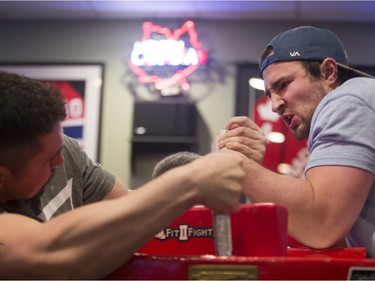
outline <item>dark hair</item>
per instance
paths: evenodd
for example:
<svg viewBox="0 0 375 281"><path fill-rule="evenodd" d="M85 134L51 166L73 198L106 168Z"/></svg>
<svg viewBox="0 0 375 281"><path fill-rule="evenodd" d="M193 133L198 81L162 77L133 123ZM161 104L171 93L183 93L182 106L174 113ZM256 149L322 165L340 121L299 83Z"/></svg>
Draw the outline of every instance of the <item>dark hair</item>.
<svg viewBox="0 0 375 281"><path fill-rule="evenodd" d="M152 178L155 178L160 175L169 170L176 167L187 164L201 157L202 156L196 153L185 151L180 151L182 152L177 152L167 156L157 163L152 173Z"/></svg>
<svg viewBox="0 0 375 281"><path fill-rule="evenodd" d="M16 74L3 72L0 71L0 165L4 165L11 169L16 169L21 167L22 163L37 152L39 145L38 138L51 132L54 125L57 122L63 121L66 116L65 103L61 93L55 88L50 85Z"/></svg>
<svg viewBox="0 0 375 281"><path fill-rule="evenodd" d="M313 78L317 79L321 79L322 75L320 69L321 62L317 61L301 61L302 64L306 70ZM351 71L346 70L346 69L339 66L338 67L337 80L339 84L341 84L350 79L355 77L359 77L357 75Z"/></svg>

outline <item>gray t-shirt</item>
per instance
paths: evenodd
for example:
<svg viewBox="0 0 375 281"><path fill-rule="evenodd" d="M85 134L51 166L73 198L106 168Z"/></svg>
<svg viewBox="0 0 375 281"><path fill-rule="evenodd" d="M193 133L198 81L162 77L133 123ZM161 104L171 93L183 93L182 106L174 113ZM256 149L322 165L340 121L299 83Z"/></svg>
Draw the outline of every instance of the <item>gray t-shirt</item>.
<svg viewBox="0 0 375 281"><path fill-rule="evenodd" d="M309 146L309 158L305 170L318 166L348 166L363 169L375 174L375 79L367 78L355 78L349 80L342 85L331 92L323 99L317 108L313 116L308 144ZM367 252L369 257L375 258L375 188L373 183L372 187L359 217L346 238L348 245L354 247L367 247Z"/></svg>
<svg viewBox="0 0 375 281"><path fill-rule="evenodd" d="M99 164L92 162L85 152L80 149L79 144L74 140L64 135L64 146L62 151L64 158L64 164L55 170L55 173L39 194L33 198L28 200L19 200L9 201L0 205L0 213L4 212L21 214L42 221L46 221L63 213L89 203L100 201L111 191L115 181L115 176L110 173Z"/></svg>

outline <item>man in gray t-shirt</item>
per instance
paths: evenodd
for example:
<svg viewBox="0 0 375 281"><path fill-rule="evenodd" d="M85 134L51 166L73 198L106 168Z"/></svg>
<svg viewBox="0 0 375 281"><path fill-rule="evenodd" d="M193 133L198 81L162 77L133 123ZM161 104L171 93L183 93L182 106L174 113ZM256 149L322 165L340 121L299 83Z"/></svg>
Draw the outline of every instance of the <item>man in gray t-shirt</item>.
<svg viewBox="0 0 375 281"><path fill-rule="evenodd" d="M344 245L345 239L348 246L365 247L369 257L375 258L375 217L374 213L375 143L375 81L373 77L348 66L346 53L342 43L338 36L329 30L310 26L301 26L281 33L274 37L266 47L261 57L260 68L265 87L265 95L272 100L272 110L281 117L296 139L308 139L309 157L305 171L305 178L295 178L273 173L251 160L246 161L245 168L247 175L244 181L244 191L252 203L265 202L276 202L288 208L288 229L291 236L304 245L315 248L325 248Z"/></svg>
<svg viewBox="0 0 375 281"><path fill-rule="evenodd" d="M243 154L261 161L264 153L265 139L258 126L246 117L233 118L234 124L230 133L232 141L224 146L233 150L206 155L195 161L167 172L130 193L120 181L100 166L92 162L73 140L63 135L61 122L66 116L64 100L60 92L50 86L23 76L0 71L0 279L102 279L131 258L133 254L158 232L194 205L201 204L221 213L237 212L240 207L239 199L242 189L242 180L245 174L242 166Z"/></svg>

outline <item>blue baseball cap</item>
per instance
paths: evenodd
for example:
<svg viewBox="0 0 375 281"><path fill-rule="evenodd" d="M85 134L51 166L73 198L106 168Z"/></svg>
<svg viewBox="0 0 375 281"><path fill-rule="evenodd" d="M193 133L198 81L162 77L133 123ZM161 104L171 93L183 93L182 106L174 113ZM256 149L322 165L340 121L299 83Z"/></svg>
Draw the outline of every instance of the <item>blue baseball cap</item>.
<svg viewBox="0 0 375 281"><path fill-rule="evenodd" d="M267 46L267 48L272 47L274 51L272 54L264 58L260 63L261 76L265 68L271 64L278 62L297 61L322 61L328 57L332 58L337 62L338 66L348 71L352 72L353 76L359 76L372 77L371 75L355 69L348 66L347 55L343 45L339 37L331 31L326 29L318 28L311 26L302 26L284 32L277 35Z"/></svg>

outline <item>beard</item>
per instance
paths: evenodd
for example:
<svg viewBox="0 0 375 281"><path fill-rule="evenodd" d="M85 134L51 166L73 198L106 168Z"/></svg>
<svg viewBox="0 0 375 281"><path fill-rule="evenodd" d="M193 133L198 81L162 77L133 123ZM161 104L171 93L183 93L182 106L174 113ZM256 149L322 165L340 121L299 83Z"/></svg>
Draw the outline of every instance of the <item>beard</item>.
<svg viewBox="0 0 375 281"><path fill-rule="evenodd" d="M303 123L302 125L295 130L292 130L292 134L294 135L295 139L299 140L303 140L307 138L309 136L310 128L310 124L309 122L307 126L307 124Z"/></svg>
<svg viewBox="0 0 375 281"><path fill-rule="evenodd" d="M292 130L292 133L297 140L302 140L308 138L308 137L310 133L311 124L314 113L317 107L323 98L325 97L326 93L323 88L319 83L314 90L313 95L315 95L316 99L315 105L310 107L311 108L306 108L302 111L305 113L300 115L301 123L295 130Z"/></svg>

